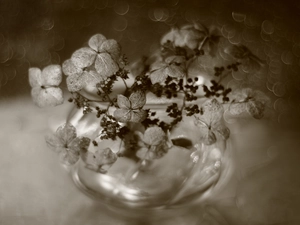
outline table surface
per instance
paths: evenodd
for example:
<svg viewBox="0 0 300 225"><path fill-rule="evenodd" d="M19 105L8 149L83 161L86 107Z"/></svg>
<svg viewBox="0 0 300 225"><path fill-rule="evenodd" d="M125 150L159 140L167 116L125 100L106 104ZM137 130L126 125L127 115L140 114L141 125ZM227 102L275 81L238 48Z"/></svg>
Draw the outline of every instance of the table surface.
<svg viewBox="0 0 300 225"><path fill-rule="evenodd" d="M0 141L1 145L0 158L0 224L48 225L105 224L141 224L137 221L126 220L112 214L102 206L83 194L76 188L67 172L60 165L56 154L47 148L44 139L46 134L63 122L67 110L63 110L64 105L48 109L40 109L32 104L31 99L25 97L12 99L7 99L1 102L0 119ZM220 191L210 198L204 212L198 218L197 208L190 212L194 215L193 222L187 224L227 224L232 225L251 224L291 224L295 225L300 223L300 179L298 173L300 167L299 163L300 155L299 151L300 137L299 132L283 128L266 119L258 120L247 118L241 118L237 121L231 121L231 134L232 154L235 166L234 173L226 178L228 182ZM181 217L163 221L156 224L186 224Z"/></svg>

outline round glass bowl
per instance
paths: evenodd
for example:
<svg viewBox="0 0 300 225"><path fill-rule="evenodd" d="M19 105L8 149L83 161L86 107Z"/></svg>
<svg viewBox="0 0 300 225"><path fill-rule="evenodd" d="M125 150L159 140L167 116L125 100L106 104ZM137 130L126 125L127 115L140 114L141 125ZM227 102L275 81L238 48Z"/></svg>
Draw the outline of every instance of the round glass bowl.
<svg viewBox="0 0 300 225"><path fill-rule="evenodd" d="M220 185L225 185L224 174L231 170L232 166L230 155L230 149L229 142L218 138L216 143L208 146L199 142L199 132L191 117L184 117L178 125L170 134L173 145L163 157L153 160L137 160L126 156L120 157L108 168L106 173L95 172L87 167L85 162L81 159L72 167L72 177L77 187L83 192L93 199L106 205L111 209L122 215L133 217L141 217L155 214L155 217L160 216L166 217L183 212L187 209L186 205L201 204L218 189ZM97 147L102 149L109 148L114 152L118 151L121 144L121 140L101 140L97 137L101 131L99 119L94 113L83 114L81 109L74 108L69 117L69 122L75 126L77 131L78 136L86 136L92 139L98 140ZM147 109L155 110L158 116L164 116L165 107L165 103L159 104L146 104L144 108ZM91 144L89 151L94 151L95 146ZM137 123L135 128L140 129Z"/></svg>

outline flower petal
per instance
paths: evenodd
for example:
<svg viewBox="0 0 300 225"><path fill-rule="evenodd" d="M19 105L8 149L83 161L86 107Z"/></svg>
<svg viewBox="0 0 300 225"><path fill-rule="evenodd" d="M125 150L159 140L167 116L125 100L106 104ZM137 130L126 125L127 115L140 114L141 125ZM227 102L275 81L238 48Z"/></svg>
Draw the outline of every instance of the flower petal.
<svg viewBox="0 0 300 225"><path fill-rule="evenodd" d="M138 123L144 121L147 116L147 112L144 110L133 110L130 112L130 116L131 116L129 121L131 122Z"/></svg>
<svg viewBox="0 0 300 225"><path fill-rule="evenodd" d="M131 104L131 109L139 109L143 107L145 105L146 101L146 95L143 91L139 90L135 92L134 92L130 95L129 100Z"/></svg>
<svg viewBox="0 0 300 225"><path fill-rule="evenodd" d="M213 127L221 121L223 117L224 111L223 105L222 105L215 99L209 99L202 104L203 114L199 116L198 115L198 119L202 121L210 127L210 126Z"/></svg>
<svg viewBox="0 0 300 225"><path fill-rule="evenodd" d="M68 165L72 165L76 163L79 159L80 155L79 152L72 151L67 149L64 149L66 150L60 152L59 155L60 160L63 164Z"/></svg>
<svg viewBox="0 0 300 225"><path fill-rule="evenodd" d="M236 59L241 59L245 58L245 57L248 53L249 52L248 48L242 45L231 45L225 49L224 52L230 55Z"/></svg>
<svg viewBox="0 0 300 225"><path fill-rule="evenodd" d="M41 87L42 85L41 70L39 68L35 68L35 67L33 68L29 68L29 82L31 87Z"/></svg>
<svg viewBox="0 0 300 225"><path fill-rule="evenodd" d="M94 70L89 70L91 71L84 71L83 76L82 74L82 79L83 79L85 84L88 85L92 85L96 86L96 84L104 80L104 78L98 73Z"/></svg>
<svg viewBox="0 0 300 225"><path fill-rule="evenodd" d="M115 119L119 121L120 122L125 122L123 123L130 121L131 117L131 110L127 109L124 109L120 108L122 109L117 109L114 111L114 115Z"/></svg>
<svg viewBox="0 0 300 225"><path fill-rule="evenodd" d="M63 103L63 93L61 89L57 87L52 87L46 88L34 87L36 88L32 88L31 93L33 101L36 105L42 108L42 107L55 106L59 105Z"/></svg>
<svg viewBox="0 0 300 225"><path fill-rule="evenodd" d="M166 140L166 135L162 128L158 127L154 126L156 127L151 127L147 128L145 132L144 133L143 140L146 144L151 145L158 145L162 142Z"/></svg>
<svg viewBox="0 0 300 225"><path fill-rule="evenodd" d="M121 48L119 44L116 40L110 39L105 41L104 41L101 47L100 52L104 53L105 52L109 53L111 55L112 59L116 61L117 62L119 60L121 52Z"/></svg>
<svg viewBox="0 0 300 225"><path fill-rule="evenodd" d="M103 35L101 34L98 34L94 35L89 39L88 44L90 48L99 53L101 50L101 46L106 39L107 38Z"/></svg>
<svg viewBox="0 0 300 225"><path fill-rule="evenodd" d="M96 171L98 168L95 157L94 158L94 153L90 152L86 149L81 149L80 154L82 160L86 163L88 168L92 170Z"/></svg>
<svg viewBox="0 0 300 225"><path fill-rule="evenodd" d="M247 105L247 103L245 102L232 102L229 107L229 112L233 115L238 115L246 111Z"/></svg>
<svg viewBox="0 0 300 225"><path fill-rule="evenodd" d="M220 41L221 36L215 35L211 35L208 40L207 51L212 57L216 56L217 53L219 49L219 45L218 45Z"/></svg>
<svg viewBox="0 0 300 225"><path fill-rule="evenodd" d="M91 71L83 71L83 72L79 74L75 74L71 76L68 76L66 80L68 89L71 93L72 92L80 91L80 90L88 85L92 85L96 86L96 84L103 80L102 76L100 74L93 70L89 70Z"/></svg>
<svg viewBox="0 0 300 225"><path fill-rule="evenodd" d="M117 155L109 148L104 148L106 149L100 149L95 152L96 162L98 166L109 165L114 163L117 159Z"/></svg>
<svg viewBox="0 0 300 225"><path fill-rule="evenodd" d="M68 148L76 152L80 152L82 150L86 150L86 152L90 144L90 139L86 137L76 137L78 138L74 138L68 145Z"/></svg>
<svg viewBox="0 0 300 225"><path fill-rule="evenodd" d="M111 57L108 53L99 53L97 57L95 63L95 68L98 73L105 78L108 77L109 77L115 73L119 70L119 66L118 65Z"/></svg>
<svg viewBox="0 0 300 225"><path fill-rule="evenodd" d="M171 65L166 68L164 72L165 72L168 76L176 78L181 78L185 76L185 69L182 65L180 66L181 65L178 66L174 64Z"/></svg>
<svg viewBox="0 0 300 225"><path fill-rule="evenodd" d="M168 151L170 147L168 145L166 142L163 142L158 145L156 146L155 147L151 152L155 153L154 154L154 159L158 159L163 157Z"/></svg>
<svg viewBox="0 0 300 225"><path fill-rule="evenodd" d="M59 65L50 65L46 67L42 70L42 85L47 86L57 86L61 83L62 79L62 73L61 66Z"/></svg>
<svg viewBox="0 0 300 225"><path fill-rule="evenodd" d="M152 72L151 72L149 76L152 84L159 83L161 83L165 82L165 81L168 76L169 75L165 72L165 68L161 68L161 69L156 70Z"/></svg>
<svg viewBox="0 0 300 225"><path fill-rule="evenodd" d="M247 105L247 112L256 119L260 119L264 116L265 104L263 102L259 101L249 101Z"/></svg>
<svg viewBox="0 0 300 225"><path fill-rule="evenodd" d="M173 42L175 41L179 34L179 29L177 28L172 28L171 31L170 31L163 36L160 43L162 44L160 45L162 45L168 42L168 41Z"/></svg>
<svg viewBox="0 0 300 225"><path fill-rule="evenodd" d="M191 29L187 34L185 40L186 46L191 49L195 49L198 48L198 47L202 40L203 41L206 36L206 33L203 32L195 29Z"/></svg>
<svg viewBox="0 0 300 225"><path fill-rule="evenodd" d="M62 69L65 75L70 76L77 74L83 73L82 68L76 67L71 59L68 59L67 61L66 59L62 65Z"/></svg>
<svg viewBox="0 0 300 225"><path fill-rule="evenodd" d="M209 129L205 129L207 130L201 134L200 138L200 142L204 143L206 145L211 145L215 143L217 139L216 138L215 134Z"/></svg>
<svg viewBox="0 0 300 225"><path fill-rule="evenodd" d="M170 56L165 59L165 61L167 65L174 64L183 64L185 61L184 57L180 56L172 55L174 56Z"/></svg>
<svg viewBox="0 0 300 225"><path fill-rule="evenodd" d="M86 84L83 78L81 77L83 77L83 73L78 73L80 74L75 74L71 76L68 76L66 80L67 86L69 91L71 92L75 92L80 90L86 86Z"/></svg>
<svg viewBox="0 0 300 225"><path fill-rule="evenodd" d="M194 23L195 30L196 28L197 30L202 32L207 35L209 35L209 29L205 26L202 24L198 22Z"/></svg>
<svg viewBox="0 0 300 225"><path fill-rule="evenodd" d="M150 68L150 72L153 72L157 70L166 68L167 66L168 65L164 62L160 61L158 61L154 62L153 64L151 64Z"/></svg>
<svg viewBox="0 0 300 225"><path fill-rule="evenodd" d="M55 135L49 135L45 137L47 145L50 149L51 149L56 152L58 152L62 151L63 147L64 149L65 147L64 143L63 143L61 138L60 138Z"/></svg>
<svg viewBox="0 0 300 225"><path fill-rule="evenodd" d="M91 66L94 63L96 55L97 55L95 51L92 49L88 47L84 47L77 50L72 54L71 59L73 63L76 67L83 68Z"/></svg>
<svg viewBox="0 0 300 225"><path fill-rule="evenodd" d="M66 146L64 147L68 147L68 146L76 137L77 136L76 129L73 125L69 123L65 123L59 127L58 128L55 133L55 134L59 139L60 137L61 143L62 143Z"/></svg>
<svg viewBox="0 0 300 225"><path fill-rule="evenodd" d="M141 159L147 159L152 160L152 158L148 158L147 156L148 150L148 148L144 147L142 148L141 148L136 152L136 156Z"/></svg>
<svg viewBox="0 0 300 225"><path fill-rule="evenodd" d="M105 169L101 167L106 166L111 166L117 159L118 158L116 154L110 148L106 148L104 149L100 149L93 153L86 151L87 152L82 151L81 153L81 157L83 161L87 164L86 167L96 172L102 173L106 173L108 171Z"/></svg>
<svg viewBox="0 0 300 225"><path fill-rule="evenodd" d="M221 136L223 140L227 140L228 139L230 135L230 131L229 128L222 123L221 122L218 126L217 125L215 129L214 127L214 131L215 131Z"/></svg>
<svg viewBox="0 0 300 225"><path fill-rule="evenodd" d="M117 103L120 108L129 109L130 109L131 104L128 98L123 95L119 94L117 97Z"/></svg>

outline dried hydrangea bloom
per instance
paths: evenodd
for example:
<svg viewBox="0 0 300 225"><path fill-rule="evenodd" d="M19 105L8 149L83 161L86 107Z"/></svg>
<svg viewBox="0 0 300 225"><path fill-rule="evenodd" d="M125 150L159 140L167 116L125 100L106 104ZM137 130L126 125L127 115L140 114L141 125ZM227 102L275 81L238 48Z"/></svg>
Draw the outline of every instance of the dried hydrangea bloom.
<svg viewBox="0 0 300 225"><path fill-rule="evenodd" d="M243 88L245 89L240 89L235 91L232 95L233 95L234 99L230 105L229 108L229 112L233 115L238 115L244 112L247 112L256 119L261 119L264 115L265 108L268 102L269 102L269 98L262 92L258 90L254 90L250 88Z"/></svg>
<svg viewBox="0 0 300 225"><path fill-rule="evenodd" d="M110 76L119 70L119 66L118 63L120 55L121 49L119 44L115 40L111 39L107 39L101 34L96 34L89 39L88 43L89 47L85 47L78 50L74 52L71 58L72 62L77 66L81 68L87 67L95 63L94 65L96 70L101 76L106 77Z"/></svg>
<svg viewBox="0 0 300 225"><path fill-rule="evenodd" d="M144 133L138 132L137 133L140 139L139 143L140 147L136 154L141 159L151 160L158 159L164 156L168 151L172 145L167 134L159 127L153 126L155 127L150 127L146 129Z"/></svg>
<svg viewBox="0 0 300 225"><path fill-rule="evenodd" d="M210 55L214 56L217 50L218 44L220 37L219 33L217 29L213 27L209 29L205 26L199 23L190 24L180 27L182 28L172 28L171 31L164 35L161 41L161 46L169 42L178 47L187 47L194 50L197 49L201 49L205 48Z"/></svg>
<svg viewBox="0 0 300 225"><path fill-rule="evenodd" d="M207 145L211 145L217 141L217 137L216 134L222 138L223 140L227 140L229 138L230 132L228 128L225 125L223 121L224 108L223 107L216 99L210 99L203 103L202 107L203 113L198 116L195 116L195 124L199 129L201 134L200 139L200 141Z"/></svg>
<svg viewBox="0 0 300 225"><path fill-rule="evenodd" d="M50 65L46 67L41 71L39 68L29 68L29 83L32 88L31 93L33 101L36 105L40 107L55 106L63 103L63 94L62 90L58 86L62 80L62 76L61 67L58 65Z"/></svg>
<svg viewBox="0 0 300 225"><path fill-rule="evenodd" d="M59 127L55 133L55 134L46 137L46 141L49 147L56 152L59 153L60 159L64 164L69 165L75 164L78 160L80 156L80 151L89 149L88 148L90 143L90 139L86 137L77 137L76 129L73 125L69 123L66 123Z"/></svg>
<svg viewBox="0 0 300 225"><path fill-rule="evenodd" d="M107 173L107 169L113 165L116 161L118 157L117 156L110 148L107 148L103 149L99 149L94 153L90 152L86 149L82 149L81 152L81 156L82 160L86 163L86 166L87 168L99 173Z"/></svg>
<svg viewBox="0 0 300 225"><path fill-rule="evenodd" d="M146 96L144 92L140 91L136 91L131 94L128 98L122 95L118 95L117 99L117 103L119 107L114 112L114 117L120 122L141 122L145 119L147 115L146 111L142 109L146 102Z"/></svg>
<svg viewBox="0 0 300 225"><path fill-rule="evenodd" d="M66 81L68 89L70 92L74 92L79 91L88 85L95 85L100 82L103 81L104 78L92 68L82 68L75 66L75 65L71 59L65 60L62 66L63 73L68 76L67 77Z"/></svg>
<svg viewBox="0 0 300 225"><path fill-rule="evenodd" d="M180 47L187 47L191 49L197 49L199 45L200 42L204 39L208 32L208 30L206 29L196 29L194 25L193 24L189 24L179 28L172 28L171 31L164 35L162 39L161 38L161 43L162 45L169 41L173 43L175 46Z"/></svg>
<svg viewBox="0 0 300 225"><path fill-rule="evenodd" d="M68 76L67 83L69 91L73 92L78 91L88 85L94 85L116 73L120 69L118 64L120 56L121 49L117 41L111 39L107 40L104 36L100 34L96 34L89 39L88 43L88 47L84 47L77 50L72 54L71 59L67 60L63 63L63 72Z"/></svg>
<svg viewBox="0 0 300 225"><path fill-rule="evenodd" d="M149 76L151 80L152 84L165 82L168 76L175 78L181 78L185 76L186 72L185 60L184 57L180 56L169 56L163 61L160 60L153 63L150 67L150 72Z"/></svg>

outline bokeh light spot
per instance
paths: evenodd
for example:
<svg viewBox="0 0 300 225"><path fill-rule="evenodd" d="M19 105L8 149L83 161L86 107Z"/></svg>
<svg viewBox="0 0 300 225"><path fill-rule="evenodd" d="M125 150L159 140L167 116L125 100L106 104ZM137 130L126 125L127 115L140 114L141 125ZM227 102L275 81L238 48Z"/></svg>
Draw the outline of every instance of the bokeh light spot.
<svg viewBox="0 0 300 225"><path fill-rule="evenodd" d="M237 22L242 22L246 19L246 15L245 14L236 12L232 12L232 18Z"/></svg>
<svg viewBox="0 0 300 225"><path fill-rule="evenodd" d="M96 2L95 0L96 8L102 10L100 9L105 9L108 5L108 1L110 0L97 0Z"/></svg>
<svg viewBox="0 0 300 225"><path fill-rule="evenodd" d="M127 1L124 0L120 1L121 0L117 1L115 5L114 4L114 9L115 13L117 13L119 15L123 15L127 14L130 8L130 7Z"/></svg>
<svg viewBox="0 0 300 225"><path fill-rule="evenodd" d="M286 92L286 88L284 83L280 82L276 82L273 87L273 92L276 96L281 97L283 97L284 96Z"/></svg>
<svg viewBox="0 0 300 225"><path fill-rule="evenodd" d="M54 20L51 18L46 18L42 21L41 28L44 30L51 30L54 26Z"/></svg>
<svg viewBox="0 0 300 225"><path fill-rule="evenodd" d="M265 20L262 24L262 31L267 34L272 34L274 31L274 25L271 21L267 20Z"/></svg>
<svg viewBox="0 0 300 225"><path fill-rule="evenodd" d="M281 55L281 60L286 64L293 64L294 58L294 56L292 52L290 51L284 51Z"/></svg>
<svg viewBox="0 0 300 225"><path fill-rule="evenodd" d="M124 31L127 27L127 23L128 25L127 19L125 17L119 16L120 17L116 17L113 22L113 28L117 31Z"/></svg>

